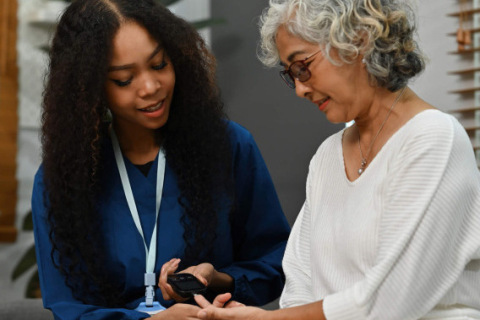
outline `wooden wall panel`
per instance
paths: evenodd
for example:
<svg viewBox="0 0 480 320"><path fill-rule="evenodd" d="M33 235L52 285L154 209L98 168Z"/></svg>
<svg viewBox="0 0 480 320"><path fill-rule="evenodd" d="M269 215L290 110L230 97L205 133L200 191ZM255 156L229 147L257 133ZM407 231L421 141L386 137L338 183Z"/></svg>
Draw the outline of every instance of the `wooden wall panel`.
<svg viewBox="0 0 480 320"><path fill-rule="evenodd" d="M0 242L11 242L15 241L17 233L15 225L16 195L17 191L16 170L17 139L18 119L17 112L18 100L17 96L18 88L17 56L16 47L17 23L17 0L0 0Z"/></svg>

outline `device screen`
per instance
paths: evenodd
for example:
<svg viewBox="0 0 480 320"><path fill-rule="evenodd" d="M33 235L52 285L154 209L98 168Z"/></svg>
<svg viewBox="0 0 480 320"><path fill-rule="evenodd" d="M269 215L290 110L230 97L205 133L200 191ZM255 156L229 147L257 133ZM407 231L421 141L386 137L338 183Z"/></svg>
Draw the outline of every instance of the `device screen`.
<svg viewBox="0 0 480 320"><path fill-rule="evenodd" d="M177 282L177 285L183 290L189 291L194 290L201 290L205 287L204 286L199 284L198 281L190 280L187 280L183 281Z"/></svg>
<svg viewBox="0 0 480 320"><path fill-rule="evenodd" d="M186 292L197 292L205 290L205 285L199 281L196 277L190 274L183 274L176 274L168 276L168 281L176 291L178 290Z"/></svg>

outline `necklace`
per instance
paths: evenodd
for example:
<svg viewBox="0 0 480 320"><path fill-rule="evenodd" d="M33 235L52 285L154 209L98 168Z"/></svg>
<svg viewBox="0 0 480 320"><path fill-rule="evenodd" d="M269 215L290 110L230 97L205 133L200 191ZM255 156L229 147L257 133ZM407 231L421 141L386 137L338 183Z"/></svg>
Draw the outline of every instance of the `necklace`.
<svg viewBox="0 0 480 320"><path fill-rule="evenodd" d="M384 126L392 111L398 101L404 92L406 87L404 87L400 93L398 95L392 104L385 118L376 134L372 140L365 156L363 154L360 142L360 133L357 126L358 138L358 144L362 160L361 159L361 164L359 169L358 170L358 174L361 175L364 171L367 164L367 160L369 156L372 149L373 145Z"/></svg>

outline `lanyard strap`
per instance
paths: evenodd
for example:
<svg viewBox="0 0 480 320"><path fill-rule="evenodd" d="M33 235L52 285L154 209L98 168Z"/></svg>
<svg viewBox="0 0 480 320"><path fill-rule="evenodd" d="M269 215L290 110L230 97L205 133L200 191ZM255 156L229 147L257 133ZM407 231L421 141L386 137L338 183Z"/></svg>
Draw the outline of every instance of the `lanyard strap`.
<svg viewBox="0 0 480 320"><path fill-rule="evenodd" d="M155 224L149 247L147 246L133 194L123 157L117 137L112 126L110 126L109 130L114 150L115 157L121 180L123 188L131 214L137 229L143 240L146 254L146 273L153 273L154 271L156 256L157 234L157 224L163 189L165 169L166 162L164 151L160 148L158 155L157 177L156 190L156 209Z"/></svg>

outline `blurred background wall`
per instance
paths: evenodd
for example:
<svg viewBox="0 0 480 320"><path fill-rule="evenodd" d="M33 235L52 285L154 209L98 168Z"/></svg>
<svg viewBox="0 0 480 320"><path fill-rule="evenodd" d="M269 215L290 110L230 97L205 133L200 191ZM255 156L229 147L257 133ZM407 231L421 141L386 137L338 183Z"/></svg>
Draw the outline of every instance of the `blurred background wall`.
<svg viewBox="0 0 480 320"><path fill-rule="evenodd" d="M258 38L258 17L267 4L268 0L183 0L182 9L176 9L176 13L190 19L189 14L201 14L226 20L225 24L217 25L204 32L217 58L219 84L230 118L244 126L253 134L269 168L285 213L292 224L302 205L305 194L305 184L309 161L322 141L328 136L342 128L343 124L331 125L322 113L313 105L296 97L294 91L286 87L275 69L265 69L256 58ZM17 227L20 228L23 217L30 208L30 199L33 176L40 162L40 147L38 135L41 94L46 55L38 48L49 39L49 27L40 23L31 23L35 12L44 5L45 0L19 0L18 54L20 91L17 175L18 182ZM456 78L447 75L447 71L458 62L448 52L456 49L455 39L446 35L457 27L457 20L446 16L448 12L458 11L456 1L418 0L419 42L430 59L427 70L410 85L419 95L441 109L447 109L458 102L448 91L456 87ZM14 265L23 253L33 242L32 232L20 232L14 244L0 244L0 300L7 301L22 298L28 272L13 283L9 278Z"/></svg>
<svg viewBox="0 0 480 320"><path fill-rule="evenodd" d="M225 17L227 25L212 28L212 48L218 60L218 80L230 118L244 126L253 134L270 170L285 213L292 224L303 202L306 176L309 161L322 141L331 134L341 128L341 124L334 125L328 122L323 114L312 104L297 97L294 90L289 89L279 76L278 69L267 69L261 64L256 55L257 45L259 40L258 17L269 1L234 1L212 0L212 16Z"/></svg>

